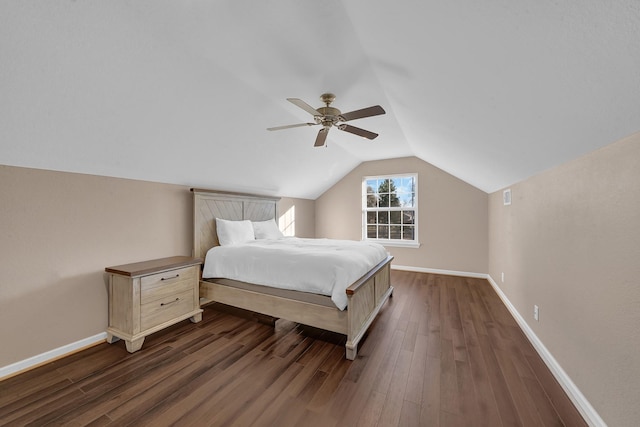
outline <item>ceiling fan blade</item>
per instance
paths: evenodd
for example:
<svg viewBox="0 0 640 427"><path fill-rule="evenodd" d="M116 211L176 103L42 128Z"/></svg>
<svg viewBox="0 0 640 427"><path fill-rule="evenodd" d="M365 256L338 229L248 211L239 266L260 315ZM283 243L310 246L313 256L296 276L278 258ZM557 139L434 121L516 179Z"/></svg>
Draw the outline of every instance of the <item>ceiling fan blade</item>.
<svg viewBox="0 0 640 427"><path fill-rule="evenodd" d="M328 134L329 128L325 127L319 130L314 146L315 147L325 146L324 145Z"/></svg>
<svg viewBox="0 0 640 427"><path fill-rule="evenodd" d="M299 123L301 124L296 124L280 126L267 128L267 130L272 131L286 129L298 127L307 126L312 126L318 124L316 123Z"/></svg>
<svg viewBox="0 0 640 427"><path fill-rule="evenodd" d="M341 114L339 117L344 121L348 121L356 119L374 116L384 114L386 113L384 109L381 106L377 105L370 107L366 108L345 113Z"/></svg>
<svg viewBox="0 0 640 427"><path fill-rule="evenodd" d="M318 116L322 114L308 104L300 99L296 98L287 98L287 100L302 109L308 112L314 116Z"/></svg>
<svg viewBox="0 0 640 427"><path fill-rule="evenodd" d="M356 127L346 124L342 124L337 126L339 129L371 140L375 139L378 135L379 134L375 133Z"/></svg>

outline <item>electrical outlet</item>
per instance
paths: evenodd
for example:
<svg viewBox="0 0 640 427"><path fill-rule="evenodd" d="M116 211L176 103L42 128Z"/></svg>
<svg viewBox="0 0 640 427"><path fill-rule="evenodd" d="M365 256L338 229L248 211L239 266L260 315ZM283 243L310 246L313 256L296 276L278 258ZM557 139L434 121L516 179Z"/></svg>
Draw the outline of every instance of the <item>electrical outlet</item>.
<svg viewBox="0 0 640 427"><path fill-rule="evenodd" d="M539 307L536 305L534 305L534 319L537 321L539 321Z"/></svg>
<svg viewBox="0 0 640 427"><path fill-rule="evenodd" d="M504 278L505 276L503 271L501 274L501 280L504 284L504 280L506 280Z"/></svg>

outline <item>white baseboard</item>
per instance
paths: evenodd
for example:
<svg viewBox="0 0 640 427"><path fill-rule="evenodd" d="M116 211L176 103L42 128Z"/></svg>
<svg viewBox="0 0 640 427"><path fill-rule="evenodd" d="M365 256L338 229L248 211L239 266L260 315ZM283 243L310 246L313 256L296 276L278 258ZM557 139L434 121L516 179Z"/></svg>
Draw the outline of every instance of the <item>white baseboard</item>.
<svg viewBox="0 0 640 427"><path fill-rule="evenodd" d="M429 268L419 267L404 266L392 264L391 269L406 271L418 272L427 273L449 275L465 277L478 278L486 279L488 274L484 273L478 273L458 271Z"/></svg>
<svg viewBox="0 0 640 427"><path fill-rule="evenodd" d="M13 375L52 361L61 357L68 355L105 340L107 336L106 331L92 336L63 346L9 365L0 368L0 380Z"/></svg>
<svg viewBox="0 0 640 427"><path fill-rule="evenodd" d="M484 275L487 279L510 312L531 343L575 406L588 424L593 427L606 427L606 424L555 359L513 305L490 275Z"/></svg>

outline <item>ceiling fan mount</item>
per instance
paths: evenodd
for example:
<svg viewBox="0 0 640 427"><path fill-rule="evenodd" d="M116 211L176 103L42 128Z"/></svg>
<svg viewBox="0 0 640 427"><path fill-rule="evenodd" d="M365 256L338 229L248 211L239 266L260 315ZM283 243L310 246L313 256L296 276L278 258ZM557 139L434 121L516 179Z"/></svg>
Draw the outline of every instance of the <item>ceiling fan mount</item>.
<svg viewBox="0 0 640 427"><path fill-rule="evenodd" d="M329 129L334 126L340 130L348 132L372 140L376 138L378 134L344 123L351 120L385 114L385 110L379 105L349 112L344 114L338 109L329 105L335 100L336 96L331 93L323 93L320 98L326 105L316 109L300 99L296 98L287 98L287 100L302 109L313 115L315 123L304 123L274 127L266 129L272 131L305 126L322 125L323 127L318 133L314 145L315 147L324 146Z"/></svg>
<svg viewBox="0 0 640 427"><path fill-rule="evenodd" d="M330 93L325 93L320 96L320 99L328 106L334 101L336 97L334 94Z"/></svg>

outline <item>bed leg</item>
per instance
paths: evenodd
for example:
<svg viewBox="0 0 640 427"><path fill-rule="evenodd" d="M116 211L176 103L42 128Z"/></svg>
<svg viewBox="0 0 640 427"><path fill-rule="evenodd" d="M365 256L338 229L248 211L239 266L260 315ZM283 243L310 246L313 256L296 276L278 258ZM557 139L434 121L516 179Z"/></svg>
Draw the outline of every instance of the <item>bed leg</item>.
<svg viewBox="0 0 640 427"><path fill-rule="evenodd" d="M355 360L357 355L357 346L353 346L348 344L344 347L346 347L346 358L349 360Z"/></svg>

